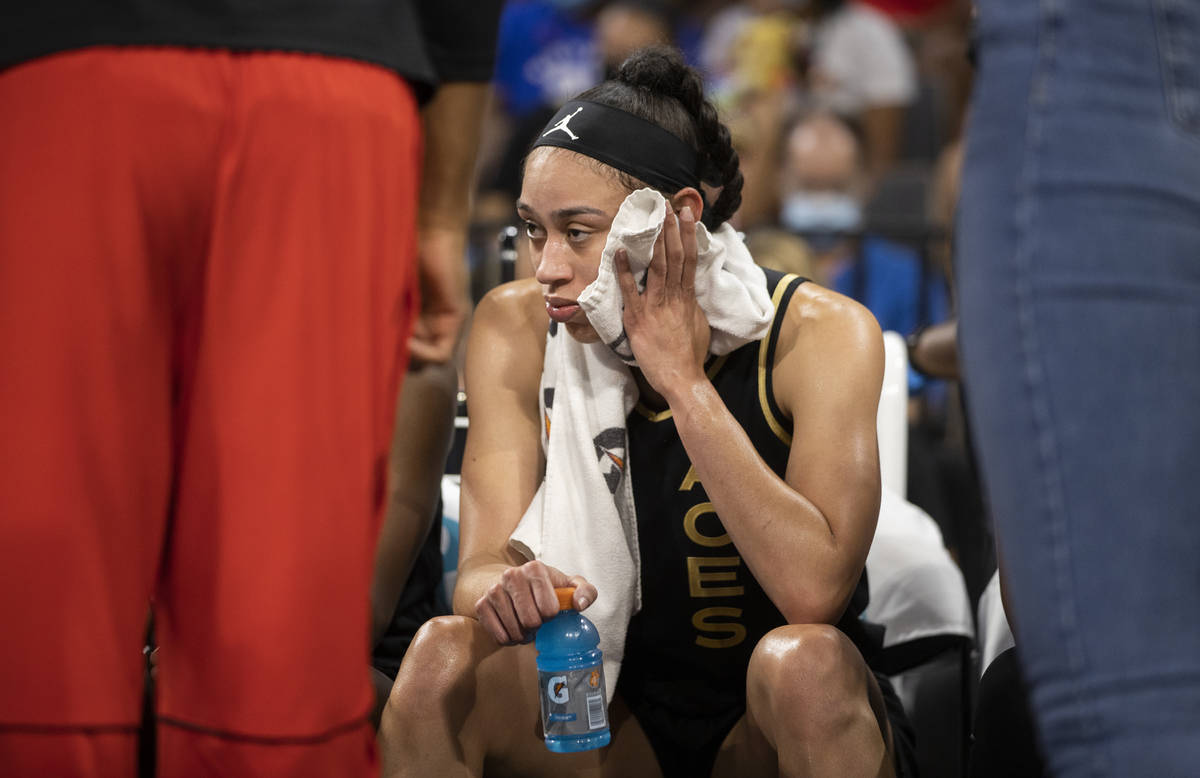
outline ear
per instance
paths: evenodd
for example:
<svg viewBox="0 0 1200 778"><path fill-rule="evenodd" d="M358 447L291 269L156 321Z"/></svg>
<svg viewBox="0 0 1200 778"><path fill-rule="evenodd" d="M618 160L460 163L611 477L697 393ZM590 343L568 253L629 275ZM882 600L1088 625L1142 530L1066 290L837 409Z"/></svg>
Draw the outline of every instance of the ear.
<svg viewBox="0 0 1200 778"><path fill-rule="evenodd" d="M702 216L704 202L702 197L698 190L692 187L685 187L677 192L671 199L671 207L677 213L687 206L691 208L695 221L699 222Z"/></svg>

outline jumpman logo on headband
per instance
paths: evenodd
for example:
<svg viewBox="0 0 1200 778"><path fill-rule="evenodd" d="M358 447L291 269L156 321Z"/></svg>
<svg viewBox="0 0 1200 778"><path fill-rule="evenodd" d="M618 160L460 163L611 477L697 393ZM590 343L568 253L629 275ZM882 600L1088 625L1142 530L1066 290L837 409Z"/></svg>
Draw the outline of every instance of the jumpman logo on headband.
<svg viewBox="0 0 1200 778"><path fill-rule="evenodd" d="M572 113L564 117L540 137L544 137L555 131L561 130L566 133L573 140L578 140L578 136L568 128L568 122L583 109L581 105Z"/></svg>

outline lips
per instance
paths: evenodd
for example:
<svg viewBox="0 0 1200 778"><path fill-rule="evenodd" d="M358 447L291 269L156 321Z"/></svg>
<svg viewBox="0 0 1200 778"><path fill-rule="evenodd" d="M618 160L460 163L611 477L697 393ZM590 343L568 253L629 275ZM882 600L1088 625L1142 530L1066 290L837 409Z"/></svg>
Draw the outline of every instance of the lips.
<svg viewBox="0 0 1200 778"><path fill-rule="evenodd" d="M576 315L580 310L579 304L575 301L562 298L552 297L545 297L548 316L554 321L560 323L565 323Z"/></svg>

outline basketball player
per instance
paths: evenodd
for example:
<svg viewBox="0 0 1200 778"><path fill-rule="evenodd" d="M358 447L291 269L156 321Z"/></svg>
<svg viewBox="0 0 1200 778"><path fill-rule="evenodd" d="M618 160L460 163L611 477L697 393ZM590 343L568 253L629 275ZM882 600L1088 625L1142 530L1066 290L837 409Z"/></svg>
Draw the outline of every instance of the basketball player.
<svg viewBox="0 0 1200 778"><path fill-rule="evenodd" d="M429 621L409 649L385 711L380 732L386 775L487 775L844 776L911 775L911 745L889 687L882 687L862 656L876 644L858 616L865 604L864 562L873 534L881 494L875 420L883 368L881 336L872 316L857 303L793 276L769 275L776 312L768 337L706 363L710 330L694 296L697 220L714 229L737 210L741 181L737 158L697 75L670 50L648 49L627 60L614 78L562 107L528 157L517 209L529 237L536 278L496 288L478 305L470 337L466 370L472 420L463 469L461 556L452 616ZM538 696L532 633L558 610L552 587L573 584L581 611L605 593L577 575L515 556L507 542L541 480L539 378L548 334L593 343L598 337L575 300L596 275L608 229L626 194L647 184L666 194L671 204L642 295L619 258L627 333L640 368L634 372L641 400L627 422L641 556L642 608L632 621L610 718L612 745L601 750L565 755L549 753L538 737Z"/></svg>

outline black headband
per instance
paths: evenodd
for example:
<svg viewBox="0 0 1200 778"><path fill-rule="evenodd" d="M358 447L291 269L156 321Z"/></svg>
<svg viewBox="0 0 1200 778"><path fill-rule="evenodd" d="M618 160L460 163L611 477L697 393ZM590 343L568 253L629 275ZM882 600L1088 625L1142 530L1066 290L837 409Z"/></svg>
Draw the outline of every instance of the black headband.
<svg viewBox="0 0 1200 778"><path fill-rule="evenodd" d="M701 192L697 168L697 153L680 138L655 124L623 110L589 101L573 100L563 105L532 144L531 149L540 146L554 146L572 150L623 171L652 187L672 194L685 187L692 187Z"/></svg>

